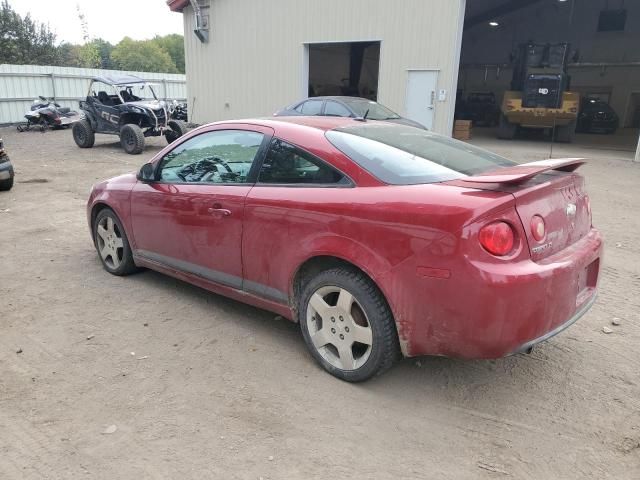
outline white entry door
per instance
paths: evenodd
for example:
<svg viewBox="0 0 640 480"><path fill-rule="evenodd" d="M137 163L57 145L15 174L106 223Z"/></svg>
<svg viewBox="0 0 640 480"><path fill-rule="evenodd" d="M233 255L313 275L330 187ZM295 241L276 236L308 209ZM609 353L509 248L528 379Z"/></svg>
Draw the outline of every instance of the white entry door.
<svg viewBox="0 0 640 480"><path fill-rule="evenodd" d="M409 70L408 75L406 97L406 116L410 119L419 122L430 130L433 130L433 122L437 96L436 92L438 75L438 71L427 71Z"/></svg>

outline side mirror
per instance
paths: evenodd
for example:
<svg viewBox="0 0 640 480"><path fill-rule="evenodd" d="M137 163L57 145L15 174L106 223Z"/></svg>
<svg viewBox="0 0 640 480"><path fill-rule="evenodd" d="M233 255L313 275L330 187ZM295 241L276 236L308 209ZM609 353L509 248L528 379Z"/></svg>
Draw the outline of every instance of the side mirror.
<svg viewBox="0 0 640 480"><path fill-rule="evenodd" d="M146 183L150 183L156 180L155 175L155 170L154 165L150 163L147 163L143 165L138 173L137 178L140 181Z"/></svg>

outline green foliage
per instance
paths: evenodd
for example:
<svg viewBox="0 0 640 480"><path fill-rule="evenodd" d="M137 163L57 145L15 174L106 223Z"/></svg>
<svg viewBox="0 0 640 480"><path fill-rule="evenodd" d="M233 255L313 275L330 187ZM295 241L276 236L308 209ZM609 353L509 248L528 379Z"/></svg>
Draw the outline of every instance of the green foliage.
<svg viewBox="0 0 640 480"><path fill-rule="evenodd" d="M157 36L152 40L157 43L160 47L168 53L172 59L179 73L185 73L185 61L184 38L182 35L176 34L172 34L164 36Z"/></svg>
<svg viewBox="0 0 640 480"><path fill-rule="evenodd" d="M99 49L97 45L93 42L89 42L79 47L79 56L81 67L88 68L101 68L101 58Z"/></svg>
<svg viewBox="0 0 640 480"><path fill-rule="evenodd" d="M55 35L47 26L34 21L27 15L23 18L12 9L7 0L3 0L0 6L0 63L55 65L58 59L58 50L55 44Z"/></svg>
<svg viewBox="0 0 640 480"><path fill-rule="evenodd" d="M122 41L118 43L111 53L111 58L117 68L123 70L128 70L169 73L177 73L177 68L170 55L164 50L153 40L136 41L126 36Z"/></svg>
<svg viewBox="0 0 640 480"><path fill-rule="evenodd" d="M57 64L58 66L77 67L82 67L80 56L80 52L81 46L64 42L59 45L58 50L58 59Z"/></svg>
<svg viewBox="0 0 640 480"><path fill-rule="evenodd" d="M111 58L111 54L114 48L112 44L100 38L98 38L91 41L91 43L95 45L98 51L100 59L100 63L99 68L106 69L114 69L115 67L113 62Z"/></svg>
<svg viewBox="0 0 640 480"><path fill-rule="evenodd" d="M86 41L84 45L78 45L62 42L59 46L55 45L56 36L48 27L33 20L27 15L23 18L10 7L9 0L0 0L0 63L15 64L56 65L62 66L156 72L163 73L185 73L184 39L182 35L174 34L163 36L157 36L151 40L136 41L126 37L115 46L108 42L99 38ZM88 34L85 21L83 28L87 40ZM80 13L81 23L85 18Z"/></svg>

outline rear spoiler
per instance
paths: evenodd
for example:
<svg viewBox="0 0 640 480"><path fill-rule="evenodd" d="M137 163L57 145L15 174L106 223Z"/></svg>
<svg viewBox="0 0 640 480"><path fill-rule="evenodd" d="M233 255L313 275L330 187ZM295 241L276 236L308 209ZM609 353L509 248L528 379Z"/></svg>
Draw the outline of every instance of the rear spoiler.
<svg viewBox="0 0 640 480"><path fill-rule="evenodd" d="M557 171L570 172L574 171L587 162L582 158L566 158L564 159L558 159L538 161L499 169L477 175L462 178L461 181L475 183L487 183L516 184L525 182L539 174L544 172L553 170Z"/></svg>

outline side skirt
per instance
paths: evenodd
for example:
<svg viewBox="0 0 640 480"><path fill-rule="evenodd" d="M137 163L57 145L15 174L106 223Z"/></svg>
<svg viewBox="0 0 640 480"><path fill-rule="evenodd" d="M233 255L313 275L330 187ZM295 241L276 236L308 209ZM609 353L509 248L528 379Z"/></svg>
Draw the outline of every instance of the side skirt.
<svg viewBox="0 0 640 480"><path fill-rule="evenodd" d="M214 293L260 308L273 312L295 322L295 317L290 307L285 303L265 298L262 296L229 286L221 284L198 275L187 272L171 267L166 264L139 254L138 252L134 252L134 261L137 266L144 267L167 275L197 286ZM263 289L269 289L269 287L263 286Z"/></svg>

